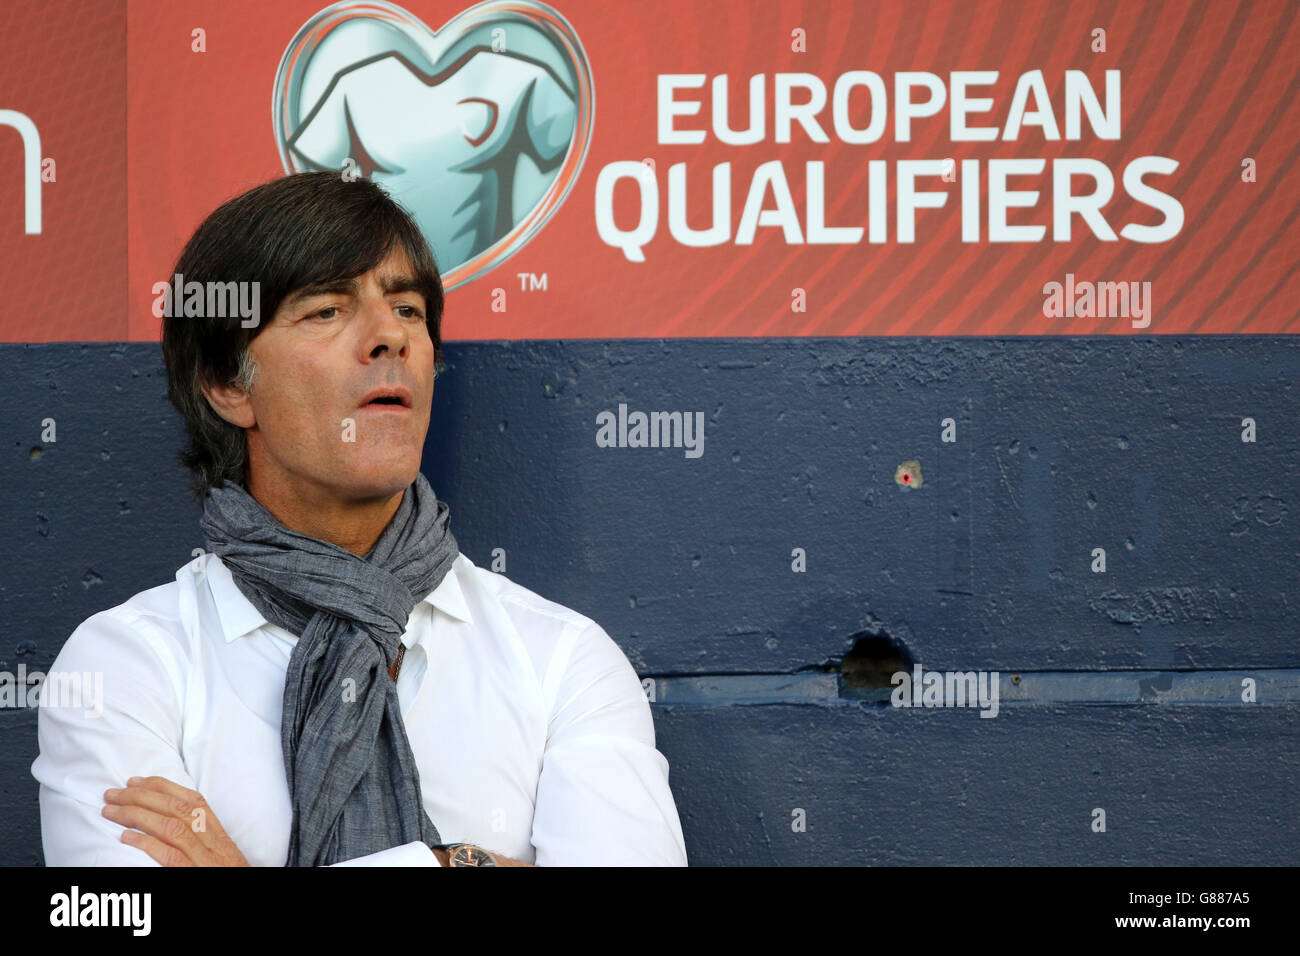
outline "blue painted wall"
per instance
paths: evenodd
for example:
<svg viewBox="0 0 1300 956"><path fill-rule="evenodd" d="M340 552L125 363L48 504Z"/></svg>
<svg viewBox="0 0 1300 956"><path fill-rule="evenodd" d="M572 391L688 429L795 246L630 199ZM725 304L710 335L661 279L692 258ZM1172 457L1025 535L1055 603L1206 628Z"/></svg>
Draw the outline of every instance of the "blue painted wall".
<svg viewBox="0 0 1300 956"><path fill-rule="evenodd" d="M509 578L599 620L650 684L660 749L667 755L691 863L1296 863L1300 855L1300 647L1292 602L1300 600L1300 540L1291 511L1300 501L1300 342L1290 337L653 340L449 343L436 391L424 471L450 509L461 549L482 566L504 548ZM175 461L183 426L169 403L157 344L1 345L0 670L44 669L85 617L171 578L202 543L185 473ZM993 720L968 709L892 709L886 689L863 687L839 671L854 642L871 635L929 670L999 670L1003 709ZM34 712L0 709L0 864L40 864ZM688 459L682 449L596 447L597 413L628 409L704 412L704 455ZM901 489L894 470L907 459L921 462L922 486ZM1257 703L1241 702L1242 678L1257 680ZM42 419L56 419L58 442L41 442ZM1258 441L1242 443L1242 419L1255 420ZM956 442L940 441L942 419L955 420ZM1094 548L1106 549L1106 573L1091 571ZM792 572L792 549L806 550L807 571ZM1106 809L1107 832L1091 832L1096 807Z"/></svg>

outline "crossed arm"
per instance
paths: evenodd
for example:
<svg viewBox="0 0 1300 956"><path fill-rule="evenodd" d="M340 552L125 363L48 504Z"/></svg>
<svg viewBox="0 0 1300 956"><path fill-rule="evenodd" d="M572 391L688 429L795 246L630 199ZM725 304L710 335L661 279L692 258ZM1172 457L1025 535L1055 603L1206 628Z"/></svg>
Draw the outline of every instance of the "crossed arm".
<svg viewBox="0 0 1300 956"><path fill-rule="evenodd" d="M122 842L142 850L164 867L203 866L249 866L247 859L228 835L201 794L160 776L130 778L124 789L110 789L104 792L105 805L101 815L127 828L121 835ZM493 852L493 856L501 866L533 866ZM442 866L449 866L449 851L436 849L432 851Z"/></svg>
<svg viewBox="0 0 1300 956"><path fill-rule="evenodd" d="M70 637L51 672L105 674L100 711L92 715L78 706L42 706L39 724L40 755L31 770L41 785L42 836L47 865L104 865L249 866L244 850L263 863L259 847L237 847L192 778L180 752L187 661L174 661L162 635L139 615L121 610L98 615ZM530 828L537 865L686 865L680 826L667 781L667 762L655 748L650 711L638 678L619 649L597 625L568 639L546 738ZM350 865L421 865L414 846L401 860L347 861ZM491 845L485 847L504 866L531 865L499 854ZM446 851L432 851L441 865L448 864Z"/></svg>

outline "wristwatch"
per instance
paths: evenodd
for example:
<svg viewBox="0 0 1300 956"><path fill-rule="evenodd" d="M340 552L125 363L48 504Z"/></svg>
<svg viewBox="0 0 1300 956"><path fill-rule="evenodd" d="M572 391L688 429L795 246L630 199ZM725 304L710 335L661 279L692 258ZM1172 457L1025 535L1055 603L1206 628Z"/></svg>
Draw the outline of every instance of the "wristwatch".
<svg viewBox="0 0 1300 956"><path fill-rule="evenodd" d="M461 843L435 844L432 849L444 849L449 851L449 866L498 866L496 859L482 847L471 843Z"/></svg>

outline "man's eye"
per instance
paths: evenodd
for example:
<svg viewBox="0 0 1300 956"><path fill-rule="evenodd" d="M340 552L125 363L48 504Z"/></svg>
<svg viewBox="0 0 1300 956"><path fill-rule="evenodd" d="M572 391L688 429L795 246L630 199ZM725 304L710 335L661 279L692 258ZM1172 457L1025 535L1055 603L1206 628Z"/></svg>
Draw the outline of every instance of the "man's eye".
<svg viewBox="0 0 1300 956"><path fill-rule="evenodd" d="M338 313L338 307L328 307L308 316L311 318L331 319L335 317L333 314L326 314L329 313Z"/></svg>
<svg viewBox="0 0 1300 956"><path fill-rule="evenodd" d="M397 310L410 310L407 314L403 315L404 318L423 318L423 313L418 307L409 305L396 306Z"/></svg>

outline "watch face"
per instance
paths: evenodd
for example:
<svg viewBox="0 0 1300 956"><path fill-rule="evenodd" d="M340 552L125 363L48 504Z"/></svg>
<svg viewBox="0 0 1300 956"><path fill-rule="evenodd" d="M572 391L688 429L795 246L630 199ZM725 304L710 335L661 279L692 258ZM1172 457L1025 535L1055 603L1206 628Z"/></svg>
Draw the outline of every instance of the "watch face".
<svg viewBox="0 0 1300 956"><path fill-rule="evenodd" d="M451 854L450 861L453 866L497 866L495 859L481 847L470 844L458 846Z"/></svg>

